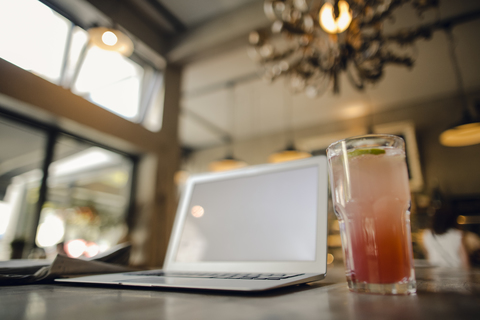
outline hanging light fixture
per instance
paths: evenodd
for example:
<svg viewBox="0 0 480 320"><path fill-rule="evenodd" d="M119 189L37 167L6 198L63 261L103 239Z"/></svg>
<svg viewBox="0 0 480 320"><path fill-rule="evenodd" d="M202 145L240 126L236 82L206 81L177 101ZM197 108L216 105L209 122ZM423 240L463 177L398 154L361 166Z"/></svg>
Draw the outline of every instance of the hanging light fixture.
<svg viewBox="0 0 480 320"><path fill-rule="evenodd" d="M88 33L90 37L90 43L104 50L110 51L117 52L121 54L126 57L130 56L133 53L134 47L132 40L124 33L119 30L114 28L99 27L89 28Z"/></svg>
<svg viewBox="0 0 480 320"><path fill-rule="evenodd" d="M228 171L245 167L248 165L246 162L235 158L234 155L233 144L233 140L232 136L227 136L227 148L228 148L226 157L220 160L214 161L209 164L209 171L214 172ZM228 89L229 94L231 122L230 127L232 131L234 131L235 125L235 89L233 84L228 84L229 90Z"/></svg>
<svg viewBox="0 0 480 320"><path fill-rule="evenodd" d="M293 131L293 127L292 120L293 122L292 97L287 86L284 90L284 112L286 128L287 140L287 146L284 150L271 154L268 159L268 163L276 163L297 160L310 157L312 156L309 152L301 151L296 149L294 143Z"/></svg>
<svg viewBox="0 0 480 320"><path fill-rule="evenodd" d="M319 22L321 27L327 32L331 34L335 34L344 32L349 26L352 20L352 14L349 6L346 1L341 0L337 2L339 15L335 15L334 4L327 2L321 7L319 14Z"/></svg>
<svg viewBox="0 0 480 320"><path fill-rule="evenodd" d="M471 145L480 144L480 121L474 121L471 117L467 117L467 119L463 121L458 125L444 131L440 136L440 141L442 145L452 147L470 146Z"/></svg>
<svg viewBox="0 0 480 320"><path fill-rule="evenodd" d="M307 152L298 150L292 145L288 145L287 148L281 151L274 153L273 154L269 156L268 161L271 163L277 163L296 160L302 159L306 158L311 157L311 154Z"/></svg>
<svg viewBox="0 0 480 320"><path fill-rule="evenodd" d="M413 66L413 58L408 54L396 54L396 47L407 47L413 45L414 41L420 38L429 38L433 30L440 26L435 23L393 33L385 34L383 26L384 22L392 16L392 12L398 7L409 2L419 15L428 9L437 7L439 0L265 0L264 9L266 16L272 21L271 32L259 31L252 31L249 37L250 46L249 53L250 57L259 64L259 71L265 80L272 81L283 76L287 76L295 92L304 92L311 97L318 96L332 86L334 93L339 93L339 74L345 72L353 85L358 89L364 89L366 83L375 83L381 79L386 65L393 64L409 67Z"/></svg>
<svg viewBox="0 0 480 320"><path fill-rule="evenodd" d="M209 171L213 172L217 172L228 171L245 167L247 166L247 163L241 160L235 159L232 155L228 155L224 158L216 161L211 162L209 165Z"/></svg>
<svg viewBox="0 0 480 320"><path fill-rule="evenodd" d="M455 74L460 99L461 98L463 110L463 116L461 121L456 125L442 132L439 138L441 144L445 146L454 147L468 146L478 144L480 143L480 118L478 115L474 116L470 110L465 91L463 83L463 80L457 58L455 52L455 48L453 35L451 29L445 29L449 46L449 52Z"/></svg>

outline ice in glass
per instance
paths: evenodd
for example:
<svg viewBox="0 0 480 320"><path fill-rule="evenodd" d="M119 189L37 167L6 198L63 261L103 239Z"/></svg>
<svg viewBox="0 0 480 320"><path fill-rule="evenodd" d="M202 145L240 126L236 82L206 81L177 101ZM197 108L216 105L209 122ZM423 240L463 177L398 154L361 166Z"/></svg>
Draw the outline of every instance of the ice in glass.
<svg viewBox="0 0 480 320"><path fill-rule="evenodd" d="M397 136L387 135L366 135L342 140L331 145L327 150L332 198L334 207L340 226L348 286L352 291L385 294L408 294L416 292L415 286L409 216L410 200L409 180L405 158L404 140Z"/></svg>

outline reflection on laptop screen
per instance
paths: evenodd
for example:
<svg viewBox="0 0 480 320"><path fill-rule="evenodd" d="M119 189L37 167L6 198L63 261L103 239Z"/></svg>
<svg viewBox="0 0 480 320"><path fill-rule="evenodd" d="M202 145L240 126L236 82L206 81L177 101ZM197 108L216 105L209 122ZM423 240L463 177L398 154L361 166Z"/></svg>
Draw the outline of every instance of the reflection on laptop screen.
<svg viewBox="0 0 480 320"><path fill-rule="evenodd" d="M290 170L251 176L232 178L225 180L199 183L195 185L188 208L175 260L179 262L255 261L315 261L315 254L318 190L318 166Z"/></svg>

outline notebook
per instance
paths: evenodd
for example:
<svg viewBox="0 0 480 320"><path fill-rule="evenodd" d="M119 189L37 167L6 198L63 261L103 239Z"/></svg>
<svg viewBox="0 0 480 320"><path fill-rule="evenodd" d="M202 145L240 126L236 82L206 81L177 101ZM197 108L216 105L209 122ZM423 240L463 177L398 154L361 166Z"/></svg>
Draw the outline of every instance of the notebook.
<svg viewBox="0 0 480 320"><path fill-rule="evenodd" d="M254 166L227 172L203 174L191 177L187 182L178 208L163 268L159 270L99 275L55 280L59 282L161 288L177 288L244 291L261 291L324 279L326 272L327 238L327 168L325 156L319 156L285 163Z"/></svg>

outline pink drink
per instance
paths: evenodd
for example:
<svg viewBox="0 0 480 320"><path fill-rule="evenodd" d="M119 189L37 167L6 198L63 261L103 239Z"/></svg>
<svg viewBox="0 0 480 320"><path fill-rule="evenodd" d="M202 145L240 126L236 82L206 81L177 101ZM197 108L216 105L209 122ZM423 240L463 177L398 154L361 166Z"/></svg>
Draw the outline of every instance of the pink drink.
<svg viewBox="0 0 480 320"><path fill-rule="evenodd" d="M346 147L335 155L329 149L329 159L332 193L335 211L339 219L341 229L342 245L344 250L347 279L350 289L357 291L384 293L410 293L415 292L409 215L410 199L409 184L404 152L402 148L387 146L367 147L347 151L345 156ZM404 288L407 292L401 292Z"/></svg>

